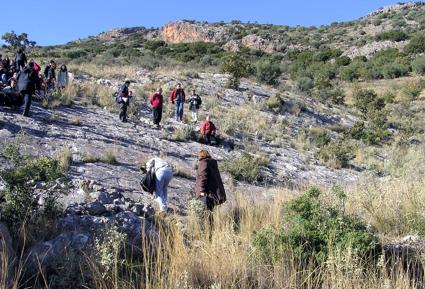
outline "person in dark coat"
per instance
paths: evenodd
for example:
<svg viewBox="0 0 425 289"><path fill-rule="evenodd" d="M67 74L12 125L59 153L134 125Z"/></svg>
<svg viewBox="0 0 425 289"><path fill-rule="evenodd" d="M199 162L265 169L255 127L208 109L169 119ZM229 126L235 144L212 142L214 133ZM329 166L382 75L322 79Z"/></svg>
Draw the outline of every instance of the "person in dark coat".
<svg viewBox="0 0 425 289"><path fill-rule="evenodd" d="M20 48L17 53L15 57L16 67L16 71L18 72L22 69L27 65L27 58L25 54L23 49L21 48Z"/></svg>
<svg viewBox="0 0 425 289"><path fill-rule="evenodd" d="M28 65L23 68L18 74L18 84L17 82L19 92L20 92L24 99L24 110L23 115L29 118L29 114L31 103L31 98L37 87L39 78L37 74L34 69L34 63L29 61Z"/></svg>
<svg viewBox="0 0 425 289"><path fill-rule="evenodd" d="M119 92L119 96L120 100L119 102L121 105L120 110L119 117L122 122L127 122L127 109L129 105L129 98L131 97L129 89L130 83L129 79L128 81L127 79L124 84L121 87Z"/></svg>
<svg viewBox="0 0 425 289"><path fill-rule="evenodd" d="M162 117L163 101L162 88L158 88L156 92L152 95L150 99L150 103L152 107L153 111L153 122L158 128L160 125L160 124Z"/></svg>
<svg viewBox="0 0 425 289"><path fill-rule="evenodd" d="M224 187L218 167L217 161L211 157L207 150L201 150L198 155L198 163L196 179L195 196L203 202L208 210L212 211L216 205L223 204L226 200L226 195Z"/></svg>

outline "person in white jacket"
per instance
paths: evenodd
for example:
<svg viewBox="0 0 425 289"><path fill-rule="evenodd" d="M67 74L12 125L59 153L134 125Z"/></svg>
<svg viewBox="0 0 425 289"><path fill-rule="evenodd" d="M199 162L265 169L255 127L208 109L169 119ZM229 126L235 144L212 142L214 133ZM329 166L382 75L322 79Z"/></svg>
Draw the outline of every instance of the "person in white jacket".
<svg viewBox="0 0 425 289"><path fill-rule="evenodd" d="M156 201L158 202L160 211L164 211L167 212L168 208L167 201L168 195L167 189L170 182L173 176L172 166L168 163L160 158L156 157L150 159L146 164L146 170L150 172L155 171L155 187Z"/></svg>

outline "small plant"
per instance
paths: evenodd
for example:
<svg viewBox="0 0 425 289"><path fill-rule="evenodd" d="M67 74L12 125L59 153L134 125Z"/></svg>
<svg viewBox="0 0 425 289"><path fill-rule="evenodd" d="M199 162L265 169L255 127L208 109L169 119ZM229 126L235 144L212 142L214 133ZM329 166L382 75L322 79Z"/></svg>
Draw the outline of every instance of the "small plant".
<svg viewBox="0 0 425 289"><path fill-rule="evenodd" d="M101 161L99 160L101 159L93 154L85 153L81 155L81 158L82 162L87 163L93 163Z"/></svg>
<svg viewBox="0 0 425 289"><path fill-rule="evenodd" d="M100 159L101 162L109 164L113 164L117 163L116 153L115 152L111 150L107 150L104 154Z"/></svg>
<svg viewBox="0 0 425 289"><path fill-rule="evenodd" d="M252 182L263 181L264 177L261 172L261 167L268 165L269 161L266 157L262 156L253 155L245 152L243 152L240 157L232 160L228 160L223 164L223 169L232 175L236 180L249 182L254 183Z"/></svg>
<svg viewBox="0 0 425 289"><path fill-rule="evenodd" d="M97 263L101 272L102 277L110 281L117 276L120 266L124 264L125 260L120 258L120 253L124 246L124 243L126 236L125 234L119 232L116 227L112 227L105 230L101 236L95 239L95 255Z"/></svg>
<svg viewBox="0 0 425 289"><path fill-rule="evenodd" d="M198 141L198 137L197 133L192 126L186 126L182 128L177 128L169 137L170 140L181 142L184 142L192 140Z"/></svg>
<svg viewBox="0 0 425 289"><path fill-rule="evenodd" d="M67 172L69 169L71 165L73 160L72 153L71 149L69 147L65 147L60 153L57 158L59 163L59 166L62 172Z"/></svg>
<svg viewBox="0 0 425 289"><path fill-rule="evenodd" d="M353 149L351 145L347 141L339 140L337 141L331 142L321 148L319 154L319 158L323 161L329 166L333 168L343 168L348 166L350 160L354 159L355 155L352 153Z"/></svg>
<svg viewBox="0 0 425 289"><path fill-rule="evenodd" d="M78 116L74 116L74 118L73 116L69 122L71 125L80 126L81 124L81 118Z"/></svg>

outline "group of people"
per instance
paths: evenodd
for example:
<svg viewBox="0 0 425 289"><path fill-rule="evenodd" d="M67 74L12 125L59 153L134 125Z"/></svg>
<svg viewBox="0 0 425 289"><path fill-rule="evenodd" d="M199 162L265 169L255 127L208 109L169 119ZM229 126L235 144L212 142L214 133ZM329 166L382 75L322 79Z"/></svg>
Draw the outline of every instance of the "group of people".
<svg viewBox="0 0 425 289"><path fill-rule="evenodd" d="M202 202L207 210L212 211L214 207L225 202L226 200L226 195L224 187L218 167L217 161L211 157L208 151L204 150L201 150L198 155L197 171L196 176L195 194L196 198ZM173 168L168 162L158 157L154 157L147 162L146 165L142 170L150 173L154 173L155 177L155 196L161 212L168 212L168 186L173 177Z"/></svg>
<svg viewBox="0 0 425 289"><path fill-rule="evenodd" d="M121 105L119 114L119 118L123 123L128 121L127 111L130 100L133 96L132 92L129 88L131 82L127 79L124 84L120 86L119 91L115 94L116 102ZM175 119L178 123L183 121L184 104L186 103L186 95L179 82L171 92L169 98L169 102L175 105ZM162 119L163 108L164 102L163 91L160 86L150 97L150 103L152 110L152 120L156 128L160 128L160 124ZM217 130L215 124L211 121L211 116L207 116L200 126L200 132L207 144L216 144L216 136ZM202 103L201 97L197 94L195 89L193 89L188 102L192 118L192 122L196 123L198 120L198 112Z"/></svg>
<svg viewBox="0 0 425 289"><path fill-rule="evenodd" d="M26 55L23 49L19 49L12 61L8 56L0 55L0 91L5 99L6 97L15 98L9 101L11 104L20 106L23 102L24 106L23 116L29 116L32 99L32 95L37 91L44 90L44 94L48 90L62 89L68 85L69 79L68 71L65 64L61 65L58 73L56 73L57 66L55 61L51 60L46 66L42 73L41 68L33 59L28 60Z"/></svg>

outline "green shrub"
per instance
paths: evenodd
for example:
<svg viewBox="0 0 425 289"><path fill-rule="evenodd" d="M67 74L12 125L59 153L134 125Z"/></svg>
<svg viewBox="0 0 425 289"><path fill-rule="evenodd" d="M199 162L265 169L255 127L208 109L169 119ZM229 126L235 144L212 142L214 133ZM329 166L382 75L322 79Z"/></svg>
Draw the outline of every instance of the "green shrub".
<svg viewBox="0 0 425 289"><path fill-rule="evenodd" d="M258 81L263 82L267 84L274 85L277 83L277 80L281 74L281 71L279 63L275 63L270 61L260 61L256 63L256 77Z"/></svg>
<svg viewBox="0 0 425 289"><path fill-rule="evenodd" d="M279 228L267 227L255 233L253 241L253 246L256 254L261 261L271 264L279 263L285 255L295 255L304 266L312 261L317 265L325 263L330 255L334 253L350 251L360 258L366 260L378 253L379 244L379 240L375 234L370 230L364 222L355 216L348 215L335 206L329 206L320 200L320 191L316 188L311 188L308 192L284 205L283 225Z"/></svg>
<svg viewBox="0 0 425 289"><path fill-rule="evenodd" d="M251 183L259 181L263 181L264 177L261 173L261 167L268 165L268 159L262 156L253 155L245 152L243 152L240 157L236 158L237 159L228 160L224 163L223 168L226 172L230 173L236 180L249 182Z"/></svg>
<svg viewBox="0 0 425 289"><path fill-rule="evenodd" d="M392 79L407 75L409 71L409 66L399 63L391 63L384 65L382 68L382 73L384 78L388 79Z"/></svg>
<svg viewBox="0 0 425 289"><path fill-rule="evenodd" d="M297 79L297 87L300 91L305 92L309 91L310 90L314 87L314 83L312 79L308 77L301 77Z"/></svg>
<svg viewBox="0 0 425 289"><path fill-rule="evenodd" d="M57 213L58 206L56 200L57 196L54 195L54 192L48 189L56 179L62 177L62 170L58 161L49 157L32 158L30 157L20 156L21 160L10 168L0 172L0 177L4 180L6 187L4 194L4 202L0 205L1 219L9 225L14 231L19 229L23 224L31 222L38 217L43 214L50 216ZM39 205L33 184L42 181L47 192L43 205Z"/></svg>
<svg viewBox="0 0 425 289"><path fill-rule="evenodd" d="M351 59L349 57L345 56L341 56L335 59L335 63L338 67L342 66L346 66L350 64L351 63Z"/></svg>
<svg viewBox="0 0 425 289"><path fill-rule="evenodd" d="M420 75L425 75L425 56L419 56L421 57L417 57L412 63L412 68L414 72Z"/></svg>
<svg viewBox="0 0 425 289"><path fill-rule="evenodd" d="M342 140L338 140L329 143L326 145L320 148L319 157L324 163L330 167L335 168L344 168L348 166L350 160L354 159L355 155L353 153L353 149L351 145L346 141Z"/></svg>
<svg viewBox="0 0 425 289"><path fill-rule="evenodd" d="M371 89L357 89L354 93L354 106L362 113L364 117L367 117L368 113L376 110L380 110L384 108L385 106L385 102L383 98L379 98L375 91Z"/></svg>
<svg viewBox="0 0 425 289"><path fill-rule="evenodd" d="M223 59L221 66L221 70L222 72L231 74L231 77L228 84L230 87L237 88L239 85L239 80L241 77L245 77L249 75L250 68L250 64L246 61L242 55L238 53L233 53Z"/></svg>
<svg viewBox="0 0 425 289"><path fill-rule="evenodd" d="M182 128L178 128L175 130L173 132L169 137L170 140L181 142L191 141L192 140L197 141L199 140L197 132L196 132L192 126L186 126Z"/></svg>
<svg viewBox="0 0 425 289"><path fill-rule="evenodd" d="M416 35L415 35L405 47L404 50L406 53L415 54L424 53L425 51L425 34L421 33Z"/></svg>
<svg viewBox="0 0 425 289"><path fill-rule="evenodd" d="M381 33L377 35L377 40L383 41L384 40L389 40L399 42L399 41L403 41L408 39L408 35L404 32L400 30L389 30L391 31L386 31Z"/></svg>

